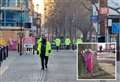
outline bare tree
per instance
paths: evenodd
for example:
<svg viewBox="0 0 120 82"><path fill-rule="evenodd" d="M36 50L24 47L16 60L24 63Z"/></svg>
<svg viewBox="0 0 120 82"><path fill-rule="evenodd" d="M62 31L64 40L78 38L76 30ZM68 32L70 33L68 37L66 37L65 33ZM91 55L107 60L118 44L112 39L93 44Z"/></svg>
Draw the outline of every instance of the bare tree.
<svg viewBox="0 0 120 82"><path fill-rule="evenodd" d="M55 0L55 4L53 12L50 13L53 13L52 16L48 16L49 21L47 21L48 26L52 26L50 25L53 24L51 25L55 27L51 27L57 30L53 30L56 32L56 36L69 36L71 39L76 38L81 35L77 35L77 32L79 32L79 29L83 34L83 40L86 41L87 39L87 35L89 31L93 31L95 29L92 26L91 22L90 21L90 16L92 13L91 9L90 11L86 10L86 9L82 4L81 2L83 1L85 4L86 5L90 8L92 8L92 7L91 3L87 0Z"/></svg>

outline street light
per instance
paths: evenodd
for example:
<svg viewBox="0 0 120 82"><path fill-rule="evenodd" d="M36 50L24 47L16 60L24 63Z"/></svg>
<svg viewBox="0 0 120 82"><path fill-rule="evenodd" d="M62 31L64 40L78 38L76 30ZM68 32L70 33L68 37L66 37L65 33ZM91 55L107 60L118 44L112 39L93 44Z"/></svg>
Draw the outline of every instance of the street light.
<svg viewBox="0 0 120 82"><path fill-rule="evenodd" d="M39 21L38 16L38 14L39 4L36 4L37 13L36 22L37 27L36 32L37 37L38 37L38 33L39 23L38 19Z"/></svg>

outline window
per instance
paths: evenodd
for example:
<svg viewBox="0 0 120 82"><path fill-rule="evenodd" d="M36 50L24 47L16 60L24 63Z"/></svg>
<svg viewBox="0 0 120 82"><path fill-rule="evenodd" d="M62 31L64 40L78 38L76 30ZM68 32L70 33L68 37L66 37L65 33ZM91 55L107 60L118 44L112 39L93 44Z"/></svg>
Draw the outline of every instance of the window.
<svg viewBox="0 0 120 82"><path fill-rule="evenodd" d="M0 8L2 5L2 0L0 0Z"/></svg>
<svg viewBox="0 0 120 82"><path fill-rule="evenodd" d="M12 7L16 7L16 0L8 0L8 6Z"/></svg>
<svg viewBox="0 0 120 82"><path fill-rule="evenodd" d="M6 0L1 0L1 3L4 8L6 5Z"/></svg>
<svg viewBox="0 0 120 82"><path fill-rule="evenodd" d="M114 18L113 17L112 22L116 23L119 22L119 18Z"/></svg>
<svg viewBox="0 0 120 82"><path fill-rule="evenodd" d="M20 3L21 5L20 1L21 0L17 0L17 7L20 7Z"/></svg>
<svg viewBox="0 0 120 82"><path fill-rule="evenodd" d="M0 11L0 20L2 20L2 11Z"/></svg>

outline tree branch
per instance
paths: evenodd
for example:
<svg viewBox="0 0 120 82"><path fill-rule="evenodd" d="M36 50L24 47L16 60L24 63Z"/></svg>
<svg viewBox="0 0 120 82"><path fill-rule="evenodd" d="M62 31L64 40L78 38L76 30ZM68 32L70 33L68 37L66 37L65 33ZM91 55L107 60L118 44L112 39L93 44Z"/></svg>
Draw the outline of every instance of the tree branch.
<svg viewBox="0 0 120 82"><path fill-rule="evenodd" d="M115 11L119 14L120 14L120 12L118 8L114 8L110 6L107 7Z"/></svg>
<svg viewBox="0 0 120 82"><path fill-rule="evenodd" d="M83 6L85 8L89 11L93 10L92 9L87 7L84 2L81 1L81 3Z"/></svg>
<svg viewBox="0 0 120 82"><path fill-rule="evenodd" d="M99 9L96 4L93 4L95 7L98 13L99 13Z"/></svg>

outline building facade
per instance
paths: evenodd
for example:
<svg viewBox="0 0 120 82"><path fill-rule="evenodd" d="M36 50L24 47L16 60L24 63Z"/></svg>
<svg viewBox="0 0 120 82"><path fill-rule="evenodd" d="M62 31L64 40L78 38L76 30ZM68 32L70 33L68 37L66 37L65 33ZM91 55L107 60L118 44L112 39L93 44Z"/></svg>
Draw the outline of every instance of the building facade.
<svg viewBox="0 0 120 82"><path fill-rule="evenodd" d="M1 29L8 29L5 27L9 26L10 29L17 29L14 27L19 27L23 24L28 21L28 1L26 0L0 0L1 1L0 4L1 2L0 16L0 26L4 27Z"/></svg>
<svg viewBox="0 0 120 82"><path fill-rule="evenodd" d="M21 28L24 29L24 24L28 22L29 20L29 12L28 5L29 7L28 2L30 0L0 0L0 34L1 34L0 38L3 38L8 41L9 45L10 43L11 47L12 50L12 47L15 49L16 48L18 47L16 46L17 44L17 41L19 37L18 33L19 33ZM12 46L12 45L11 46L12 42L15 42L16 44L14 44L14 46Z"/></svg>

